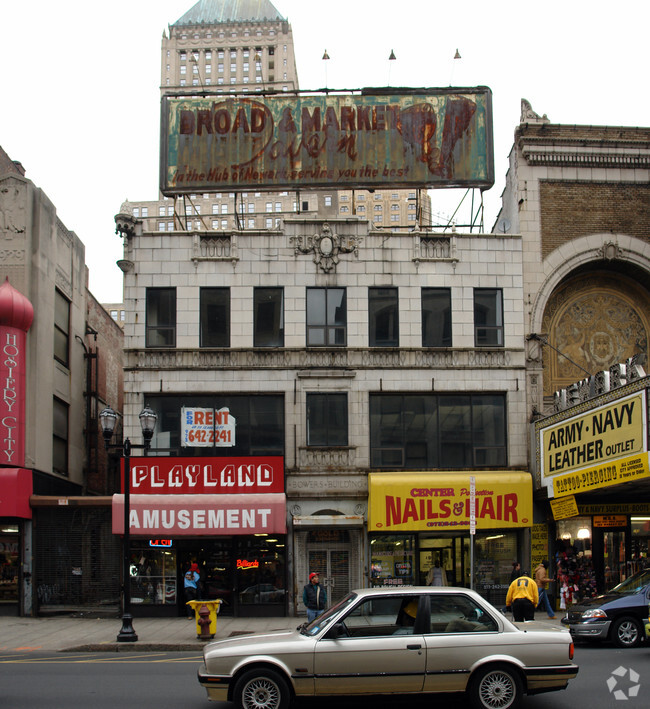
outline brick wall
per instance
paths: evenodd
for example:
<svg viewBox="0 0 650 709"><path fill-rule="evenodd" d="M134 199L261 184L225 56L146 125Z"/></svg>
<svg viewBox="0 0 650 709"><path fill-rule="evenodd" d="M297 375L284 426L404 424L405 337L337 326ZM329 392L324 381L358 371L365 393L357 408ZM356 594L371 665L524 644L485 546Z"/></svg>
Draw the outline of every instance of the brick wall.
<svg viewBox="0 0 650 709"><path fill-rule="evenodd" d="M614 183L593 183L547 180L540 182L540 200L542 256L546 257L551 251L563 243L575 238L595 233L624 233L645 240L650 239L650 184Z"/></svg>

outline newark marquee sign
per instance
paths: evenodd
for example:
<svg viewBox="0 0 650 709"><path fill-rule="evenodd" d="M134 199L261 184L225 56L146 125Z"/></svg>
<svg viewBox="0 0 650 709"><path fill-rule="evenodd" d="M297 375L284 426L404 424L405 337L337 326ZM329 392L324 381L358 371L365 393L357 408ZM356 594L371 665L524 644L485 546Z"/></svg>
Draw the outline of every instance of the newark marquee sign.
<svg viewBox="0 0 650 709"><path fill-rule="evenodd" d="M162 100L161 191L166 195L260 189L335 187L341 188L403 186L432 187L470 186L488 190L494 182L491 91L488 87L436 89L369 89L354 93L333 94L166 96Z"/></svg>

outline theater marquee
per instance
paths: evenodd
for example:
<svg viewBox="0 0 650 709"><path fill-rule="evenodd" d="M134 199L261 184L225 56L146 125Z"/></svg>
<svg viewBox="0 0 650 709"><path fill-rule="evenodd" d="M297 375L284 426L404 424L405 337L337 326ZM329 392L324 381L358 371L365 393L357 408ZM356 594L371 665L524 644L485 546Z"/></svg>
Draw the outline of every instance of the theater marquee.
<svg viewBox="0 0 650 709"><path fill-rule="evenodd" d="M306 94L274 96L165 96L162 101L161 160L161 191L167 195L250 189L337 187L341 188L402 186L435 187L471 186L487 189L494 184L491 90L486 87L475 88L370 90L342 95Z"/></svg>

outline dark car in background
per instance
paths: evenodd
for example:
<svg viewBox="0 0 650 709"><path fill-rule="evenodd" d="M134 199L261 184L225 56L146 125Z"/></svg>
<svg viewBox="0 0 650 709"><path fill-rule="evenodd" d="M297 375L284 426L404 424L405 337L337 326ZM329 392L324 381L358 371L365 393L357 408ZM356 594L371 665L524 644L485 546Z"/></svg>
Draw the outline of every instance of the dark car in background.
<svg viewBox="0 0 650 709"><path fill-rule="evenodd" d="M650 567L633 575L603 595L583 601L571 607L561 621L570 631L573 638L598 641L608 640L621 648L629 648L638 646L645 641L645 625L648 621L648 610L650 599Z"/></svg>

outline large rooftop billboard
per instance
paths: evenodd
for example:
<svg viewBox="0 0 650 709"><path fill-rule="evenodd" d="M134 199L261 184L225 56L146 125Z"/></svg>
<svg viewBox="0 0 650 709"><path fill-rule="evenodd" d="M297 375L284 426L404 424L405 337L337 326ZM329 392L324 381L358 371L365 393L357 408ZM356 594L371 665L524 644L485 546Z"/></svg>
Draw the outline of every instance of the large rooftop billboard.
<svg viewBox="0 0 650 709"><path fill-rule="evenodd" d="M161 158L161 191L166 195L244 190L320 188L441 187L469 186L488 190L494 182L491 91L488 87L436 89L367 89L357 93L333 94L165 96L162 101Z"/></svg>

